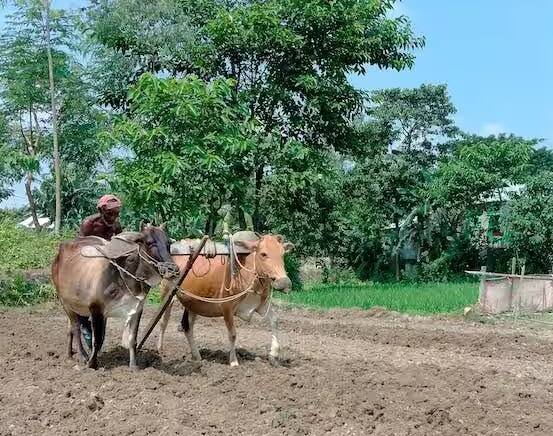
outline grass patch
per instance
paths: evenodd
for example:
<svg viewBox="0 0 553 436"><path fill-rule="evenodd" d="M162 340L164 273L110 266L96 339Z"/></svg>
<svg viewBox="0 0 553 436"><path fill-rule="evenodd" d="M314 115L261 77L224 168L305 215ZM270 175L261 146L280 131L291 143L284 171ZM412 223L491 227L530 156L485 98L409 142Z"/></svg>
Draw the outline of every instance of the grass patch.
<svg viewBox="0 0 553 436"><path fill-rule="evenodd" d="M462 282L458 283L439 283L417 284L396 283L392 284L367 284L313 285L300 292L293 292L286 296L280 297L281 301L302 305L323 308L357 308L368 309L376 306L381 307L394 311L415 314L426 314L449 313L461 311L464 307L474 304L478 296L478 284L470 282Z"/></svg>
<svg viewBox="0 0 553 436"><path fill-rule="evenodd" d="M160 294L159 289L158 287L151 289L148 294L147 301L150 304L155 305L159 305L161 302L161 298Z"/></svg>
<svg viewBox="0 0 553 436"><path fill-rule="evenodd" d="M52 233L48 231L38 232L32 230L16 227L15 222L5 219L0 222L0 267L0 272L7 273L33 269L41 269L49 267L53 259L60 241L75 236L71 235L56 236Z"/></svg>
<svg viewBox="0 0 553 436"><path fill-rule="evenodd" d="M54 291L48 279L50 266L57 250L58 245L61 240L71 238L75 235L67 233L61 236L56 236L47 230L40 232L16 227L15 221L9 217L0 219L0 306L25 306L42 303L53 298Z"/></svg>
<svg viewBox="0 0 553 436"><path fill-rule="evenodd" d="M10 307L21 306L28 306L45 302L54 298L55 292L53 287L47 283L40 283L27 281L24 276L19 275L9 278L0 279L0 306L6 306Z"/></svg>

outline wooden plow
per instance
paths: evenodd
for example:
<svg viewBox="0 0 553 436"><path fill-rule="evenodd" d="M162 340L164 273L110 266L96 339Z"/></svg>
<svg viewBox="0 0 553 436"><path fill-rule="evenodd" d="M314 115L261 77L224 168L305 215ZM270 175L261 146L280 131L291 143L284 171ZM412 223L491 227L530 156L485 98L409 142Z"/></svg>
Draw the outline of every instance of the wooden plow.
<svg viewBox="0 0 553 436"><path fill-rule="evenodd" d="M143 337L136 349L140 349L148 338L163 314L172 301L172 300L178 291L182 283L192 268L197 258L200 254L207 241L209 240L209 236L205 235L201 240L197 248L190 256L184 270L181 273L172 291L167 294L154 318L150 322Z"/></svg>

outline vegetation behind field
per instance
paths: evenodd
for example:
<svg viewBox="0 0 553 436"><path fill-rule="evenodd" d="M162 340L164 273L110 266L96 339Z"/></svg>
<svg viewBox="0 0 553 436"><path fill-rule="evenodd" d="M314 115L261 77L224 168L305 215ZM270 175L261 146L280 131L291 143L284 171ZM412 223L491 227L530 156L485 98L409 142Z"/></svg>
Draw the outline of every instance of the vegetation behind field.
<svg viewBox="0 0 553 436"><path fill-rule="evenodd" d="M303 287L297 286L295 291L286 296L278 293L274 294L277 299L294 304L325 308L358 308L367 309L377 306L400 312L426 314L455 312L475 302L478 289L476 283L467 282L463 283L421 283L417 284L401 283L349 283L308 284ZM22 306L40 303L52 299L54 294L49 278L49 268L56 251L58 244L64 237L56 237L46 231L39 233L16 227L13 220L3 218L0 222L0 296L0 306ZM150 292L149 303L160 304L159 292L155 289Z"/></svg>
<svg viewBox="0 0 553 436"><path fill-rule="evenodd" d="M431 314L460 312L463 308L475 304L478 294L478 284L473 282L456 282L452 283L396 283L354 284L315 284L300 292L291 293L285 296L279 294L275 296L280 300L294 304L328 309L333 308L354 308L369 309L375 307L380 307L393 311L416 314Z"/></svg>
<svg viewBox="0 0 553 436"><path fill-rule="evenodd" d="M11 306L20 306L39 303L47 300L53 297L53 290L49 280L49 269L59 243L66 236L55 236L49 232L36 232L16 227L15 222L11 217L0 217L0 305Z"/></svg>

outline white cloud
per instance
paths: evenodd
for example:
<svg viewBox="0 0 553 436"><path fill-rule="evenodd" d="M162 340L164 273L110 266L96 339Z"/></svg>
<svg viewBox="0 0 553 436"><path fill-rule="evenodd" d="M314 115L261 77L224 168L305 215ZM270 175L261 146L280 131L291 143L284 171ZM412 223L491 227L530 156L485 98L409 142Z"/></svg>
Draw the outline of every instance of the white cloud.
<svg viewBox="0 0 553 436"><path fill-rule="evenodd" d="M500 123L496 122L488 122L490 123L485 123L480 130L480 134L483 136L498 135L502 133L506 133L506 129L504 125Z"/></svg>

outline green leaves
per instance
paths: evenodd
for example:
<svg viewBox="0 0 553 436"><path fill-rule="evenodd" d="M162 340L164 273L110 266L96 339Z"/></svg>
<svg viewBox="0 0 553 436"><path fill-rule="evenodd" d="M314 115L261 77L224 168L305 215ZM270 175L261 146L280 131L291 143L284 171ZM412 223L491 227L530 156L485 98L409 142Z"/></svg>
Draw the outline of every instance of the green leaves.
<svg viewBox="0 0 553 436"><path fill-rule="evenodd" d="M198 215L205 217L216 212L229 197L240 192L243 197L253 170L251 154L254 146L252 129L253 124L248 120L245 106L235 99L232 90L233 84L231 80L217 79L207 83L195 76L189 76L183 79L160 79L149 73L143 75L129 93L129 114L118 120L108 140L125 147L132 153L131 157L120 159L116 162L114 183L124 194L126 204L139 216L154 219L172 220L175 232L181 236L188 225L196 220Z"/></svg>
<svg viewBox="0 0 553 436"><path fill-rule="evenodd" d="M509 243L521 258L525 259L527 266L527 271L541 273L550 272L553 266L553 172L546 171L536 175L528 180L526 190L517 198L513 201L508 214L505 218L504 225L509 229Z"/></svg>
<svg viewBox="0 0 553 436"><path fill-rule="evenodd" d="M510 184L521 182L527 172L536 141L513 136L501 135L497 137L489 137L467 136L463 139L452 143L453 155L449 158L444 159L438 168L431 190L433 197L442 204L464 205L466 206L474 204L480 200L480 196L491 194L496 190ZM472 187L467 190L467 186Z"/></svg>

